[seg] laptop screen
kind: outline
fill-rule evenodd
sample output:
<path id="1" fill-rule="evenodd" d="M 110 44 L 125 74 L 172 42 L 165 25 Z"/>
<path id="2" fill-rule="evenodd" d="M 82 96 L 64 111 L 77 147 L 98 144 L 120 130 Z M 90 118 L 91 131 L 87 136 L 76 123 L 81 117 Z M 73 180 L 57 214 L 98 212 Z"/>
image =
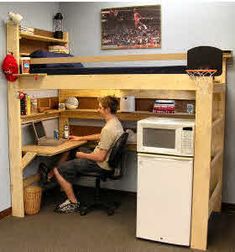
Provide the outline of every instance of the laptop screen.
<path id="1" fill-rule="evenodd" d="M 37 136 L 39 139 L 45 136 L 46 136 L 45 131 L 43 126 L 42 121 L 38 121 L 40 122 L 34 122 L 34 124 Z"/>

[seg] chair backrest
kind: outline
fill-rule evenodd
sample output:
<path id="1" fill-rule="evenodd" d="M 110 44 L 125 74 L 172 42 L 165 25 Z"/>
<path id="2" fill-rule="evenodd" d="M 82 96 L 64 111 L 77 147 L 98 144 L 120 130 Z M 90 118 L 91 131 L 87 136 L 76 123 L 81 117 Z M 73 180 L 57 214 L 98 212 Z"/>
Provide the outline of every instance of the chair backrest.
<path id="1" fill-rule="evenodd" d="M 114 145 L 110 154 L 109 160 L 108 162 L 111 168 L 113 168 L 113 172 L 112 175 L 108 176 L 112 179 L 119 179 L 123 174 L 123 170 L 122 159 L 123 153 L 125 149 L 126 141 L 127 143 L 128 133 L 126 132 L 124 132 L 119 138 Z"/>

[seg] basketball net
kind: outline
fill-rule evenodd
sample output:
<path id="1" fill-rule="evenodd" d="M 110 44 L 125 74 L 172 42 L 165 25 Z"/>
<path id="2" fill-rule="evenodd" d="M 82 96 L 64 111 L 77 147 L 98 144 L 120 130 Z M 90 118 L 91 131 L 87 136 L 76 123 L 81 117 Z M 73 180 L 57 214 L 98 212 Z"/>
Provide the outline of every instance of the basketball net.
<path id="1" fill-rule="evenodd" d="M 212 69 L 190 69 L 186 70 L 187 73 L 193 81 L 195 81 L 196 84 L 206 83 L 210 82 L 211 79 L 217 71 L 218 70 Z M 208 78 L 209 76 L 210 78 Z"/>

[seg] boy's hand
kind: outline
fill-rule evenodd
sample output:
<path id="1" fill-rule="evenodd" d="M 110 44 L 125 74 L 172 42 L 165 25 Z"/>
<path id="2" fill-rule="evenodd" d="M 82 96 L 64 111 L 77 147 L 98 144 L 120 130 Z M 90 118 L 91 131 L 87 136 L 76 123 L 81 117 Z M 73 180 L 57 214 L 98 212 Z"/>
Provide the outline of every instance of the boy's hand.
<path id="1" fill-rule="evenodd" d="M 82 139 L 81 140 L 82 137 L 71 135 L 69 137 L 70 140 L 77 141 L 81 141 Z"/>

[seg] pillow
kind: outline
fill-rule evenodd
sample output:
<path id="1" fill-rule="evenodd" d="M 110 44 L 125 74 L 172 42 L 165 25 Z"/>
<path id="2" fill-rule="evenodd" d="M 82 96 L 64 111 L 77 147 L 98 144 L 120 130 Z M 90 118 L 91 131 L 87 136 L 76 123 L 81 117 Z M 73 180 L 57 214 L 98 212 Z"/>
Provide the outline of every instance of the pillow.
<path id="1" fill-rule="evenodd" d="M 55 63 L 51 64 L 36 64 L 29 66 L 34 69 L 35 68 L 67 68 L 81 68 L 84 66 L 80 63 Z M 50 52 L 42 50 L 39 50 L 32 52 L 30 55 L 31 58 L 49 58 L 66 57 L 74 57 L 74 56 L 70 54 L 58 53 Z"/>

